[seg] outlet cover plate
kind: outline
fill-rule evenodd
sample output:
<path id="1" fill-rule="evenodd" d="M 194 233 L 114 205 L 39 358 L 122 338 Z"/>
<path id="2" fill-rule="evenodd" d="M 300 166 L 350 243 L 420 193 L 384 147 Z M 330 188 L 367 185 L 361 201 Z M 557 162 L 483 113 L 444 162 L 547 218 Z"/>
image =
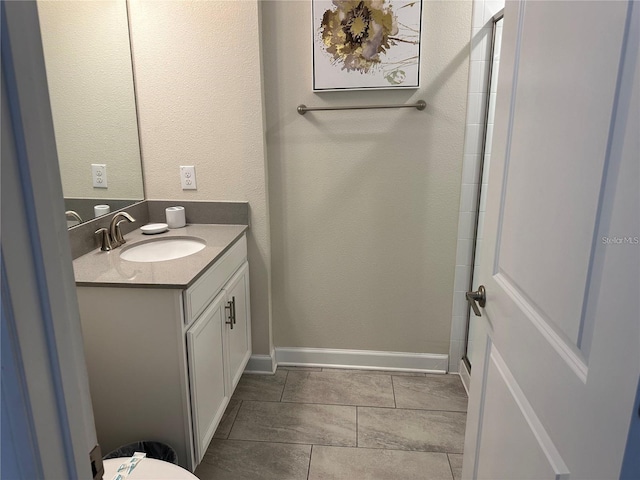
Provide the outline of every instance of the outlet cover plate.
<path id="1" fill-rule="evenodd" d="M 182 189 L 185 190 L 197 190 L 195 167 L 193 166 L 180 166 L 180 174 Z"/>
<path id="2" fill-rule="evenodd" d="M 91 164 L 92 172 L 93 187 L 98 188 L 108 188 L 106 164 Z"/>

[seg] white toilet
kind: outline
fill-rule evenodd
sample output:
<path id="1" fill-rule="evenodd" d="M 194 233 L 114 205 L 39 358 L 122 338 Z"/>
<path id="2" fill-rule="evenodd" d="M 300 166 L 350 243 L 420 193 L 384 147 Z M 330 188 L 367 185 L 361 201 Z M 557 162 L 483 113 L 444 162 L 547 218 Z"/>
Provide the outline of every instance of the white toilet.
<path id="1" fill-rule="evenodd" d="M 127 480 L 197 480 L 199 479 L 187 470 L 177 465 L 164 461 L 148 458 L 144 458 L 138 463 L 133 471 L 127 476 Z M 118 468 L 124 463 L 128 463 L 131 457 L 120 457 L 103 460 L 103 465 L 104 469 L 103 480 L 112 480 L 116 477 Z"/>

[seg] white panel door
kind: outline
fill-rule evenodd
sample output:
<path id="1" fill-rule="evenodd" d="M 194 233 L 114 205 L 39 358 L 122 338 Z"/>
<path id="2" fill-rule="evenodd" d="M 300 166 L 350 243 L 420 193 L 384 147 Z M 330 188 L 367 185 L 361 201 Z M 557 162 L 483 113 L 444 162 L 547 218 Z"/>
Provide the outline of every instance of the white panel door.
<path id="1" fill-rule="evenodd" d="M 486 306 L 477 322 L 463 473 L 464 478 L 513 479 L 618 478 L 623 457 L 640 371 L 640 320 L 639 316 L 640 252 L 640 167 L 639 154 L 640 112 L 638 60 L 640 6 L 621 1 L 560 2 L 526 1 L 506 3 L 490 181 L 479 282 L 486 287 Z"/>

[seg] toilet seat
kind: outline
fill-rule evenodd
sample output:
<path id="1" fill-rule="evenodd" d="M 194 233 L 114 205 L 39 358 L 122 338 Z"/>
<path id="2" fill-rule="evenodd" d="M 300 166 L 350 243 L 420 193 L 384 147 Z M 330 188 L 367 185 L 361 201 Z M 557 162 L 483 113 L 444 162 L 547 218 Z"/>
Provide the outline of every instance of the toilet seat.
<path id="1" fill-rule="evenodd" d="M 149 458 L 144 458 L 135 468 L 132 473 L 128 475 L 127 480 L 199 480 L 191 473 L 183 468 L 171 463 Z M 118 468 L 122 463 L 126 463 L 131 457 L 122 457 L 118 458 L 114 458 L 103 461 L 104 472 L 103 480 L 112 480 L 116 474 Z"/>

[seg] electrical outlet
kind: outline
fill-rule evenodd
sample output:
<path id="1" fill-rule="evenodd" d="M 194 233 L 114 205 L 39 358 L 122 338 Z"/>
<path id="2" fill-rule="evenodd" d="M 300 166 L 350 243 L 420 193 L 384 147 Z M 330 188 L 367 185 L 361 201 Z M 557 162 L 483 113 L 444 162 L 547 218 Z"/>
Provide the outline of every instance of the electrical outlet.
<path id="1" fill-rule="evenodd" d="M 107 177 L 106 164 L 91 164 L 92 171 L 93 187 L 98 188 L 108 188 Z"/>
<path id="2" fill-rule="evenodd" d="M 196 179 L 195 168 L 194 166 L 180 166 L 180 174 L 182 189 L 185 190 L 197 189 Z"/>

